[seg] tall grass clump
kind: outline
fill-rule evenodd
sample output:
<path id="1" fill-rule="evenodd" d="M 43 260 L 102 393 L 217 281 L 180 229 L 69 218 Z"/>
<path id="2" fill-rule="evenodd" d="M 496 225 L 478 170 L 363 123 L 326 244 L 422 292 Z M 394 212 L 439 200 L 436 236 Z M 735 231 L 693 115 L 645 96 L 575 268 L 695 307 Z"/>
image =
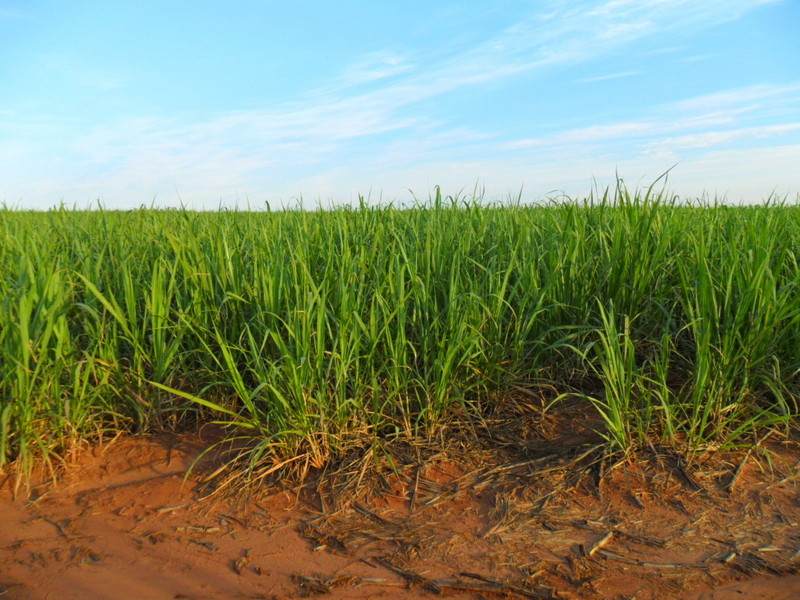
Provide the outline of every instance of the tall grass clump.
<path id="1" fill-rule="evenodd" d="M 511 388 L 545 382 L 561 392 L 584 397 L 599 413 L 608 443 L 624 453 L 652 438 L 697 449 L 712 444 L 737 444 L 761 426 L 791 425 L 797 411 L 800 332 L 797 255 L 800 230 L 797 207 L 778 202 L 746 207 L 686 203 L 649 190 L 631 195 L 622 185 L 601 195 L 540 205 L 485 205 L 478 199 L 440 196 L 407 209 L 367 206 L 321 211 L 199 213 L 183 210 L 0 212 L 0 400 L 0 470 L 15 464 L 26 474 L 39 458 L 55 460 L 83 442 L 111 432 L 193 427 L 213 420 L 227 425 L 231 436 L 247 438 L 253 470 L 265 460 L 306 456 L 319 466 L 356 443 L 378 443 L 396 436 L 431 436 L 454 413 L 478 423 Z"/>

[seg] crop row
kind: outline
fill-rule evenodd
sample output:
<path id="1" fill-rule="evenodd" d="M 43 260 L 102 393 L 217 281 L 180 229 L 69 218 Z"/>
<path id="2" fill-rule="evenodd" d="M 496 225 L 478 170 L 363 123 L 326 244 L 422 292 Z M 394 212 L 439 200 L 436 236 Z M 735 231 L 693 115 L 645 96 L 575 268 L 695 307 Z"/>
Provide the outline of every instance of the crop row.
<path id="1" fill-rule="evenodd" d="M 697 448 L 712 442 L 732 445 L 765 424 L 792 424 L 800 394 L 799 208 L 778 203 L 756 206 L 692 205 L 649 193 L 630 194 L 621 188 L 600 198 L 535 206 L 483 206 L 480 201 L 438 197 L 411 209 L 366 206 L 319 211 L 201 213 L 181 210 L 0 212 L 0 470 L 14 464 L 26 473 L 37 460 L 61 456 L 86 440 L 121 431 L 144 431 L 220 420 L 254 441 L 254 456 L 277 447 L 286 455 L 310 449 L 323 462 L 356 438 L 379 440 L 396 435 L 429 436 L 453 410 L 479 419 L 509 388 L 547 383 L 562 393 L 586 398 L 602 415 L 609 444 L 624 452 L 652 437 Z"/>

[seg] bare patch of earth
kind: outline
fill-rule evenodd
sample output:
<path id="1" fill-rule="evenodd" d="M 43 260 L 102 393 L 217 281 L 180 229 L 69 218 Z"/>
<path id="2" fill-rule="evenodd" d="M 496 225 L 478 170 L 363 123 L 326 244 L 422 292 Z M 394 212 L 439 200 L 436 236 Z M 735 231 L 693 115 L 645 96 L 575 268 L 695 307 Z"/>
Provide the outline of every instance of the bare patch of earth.
<path id="1" fill-rule="evenodd" d="M 123 438 L 93 450 L 67 469 L 56 484 L 43 484 L 14 498 L 8 481 L 0 494 L 0 598 L 14 600 L 125 598 L 183 600 L 321 597 L 326 598 L 530 598 L 601 599 L 786 600 L 800 596 L 800 490 L 796 476 L 799 456 L 795 444 L 769 444 L 771 468 L 760 452 L 687 465 L 668 451 L 657 450 L 612 466 L 592 440 L 541 437 L 527 446 L 496 439 L 497 451 L 448 452 L 418 460 L 397 460 L 393 470 L 376 471 L 370 485 L 348 486 L 358 470 L 323 480 L 317 486 L 229 499 L 203 496 L 209 489 L 198 484 L 202 470 L 183 476 L 206 442 L 198 438 L 166 435 Z"/>

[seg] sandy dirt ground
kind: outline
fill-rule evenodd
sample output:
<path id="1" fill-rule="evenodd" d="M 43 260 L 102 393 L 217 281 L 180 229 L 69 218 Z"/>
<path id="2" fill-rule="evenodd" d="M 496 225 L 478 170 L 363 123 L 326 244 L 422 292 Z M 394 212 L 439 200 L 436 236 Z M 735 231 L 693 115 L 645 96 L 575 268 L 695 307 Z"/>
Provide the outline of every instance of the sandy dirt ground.
<path id="1" fill-rule="evenodd" d="M 122 438 L 88 452 L 65 470 L 56 484 L 46 483 L 14 496 L 8 480 L 0 493 L 0 599 L 5 600 L 95 600 L 120 598 L 183 600 L 322 597 L 327 598 L 577 598 L 656 600 L 675 598 L 698 600 L 787 600 L 800 597 L 800 486 L 796 477 L 798 454 L 786 446 L 774 445 L 771 472 L 756 457 L 689 471 L 663 457 L 625 462 L 593 481 L 591 468 L 583 469 L 592 447 L 559 448 L 545 444 L 515 462 L 459 461 L 441 456 L 379 476 L 371 491 L 322 495 L 303 489 L 251 496 L 246 499 L 203 498 L 196 473 L 183 477 L 204 443 L 197 438 L 164 434 Z M 576 480 L 575 472 L 589 473 Z"/>

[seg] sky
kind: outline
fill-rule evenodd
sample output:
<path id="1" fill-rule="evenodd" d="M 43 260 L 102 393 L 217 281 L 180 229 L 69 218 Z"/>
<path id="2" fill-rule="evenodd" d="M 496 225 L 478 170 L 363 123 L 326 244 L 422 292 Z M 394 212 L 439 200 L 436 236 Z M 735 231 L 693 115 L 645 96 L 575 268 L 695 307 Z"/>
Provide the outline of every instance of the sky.
<path id="1" fill-rule="evenodd" d="M 184 206 L 197 209 L 346 205 L 363 197 L 373 203 L 424 201 L 438 185 L 446 195 L 481 195 L 492 202 L 520 197 L 527 202 L 560 196 L 580 197 L 622 179 L 630 189 L 646 187 L 668 170 L 667 191 L 687 199 L 705 196 L 735 202 L 760 202 L 773 195 L 796 200 L 800 187 L 800 8 L 799 0 L 665 0 L 487 1 L 235 0 L 198 2 L 185 0 L 0 0 L 0 202 L 19 209 L 45 209 L 62 204 L 83 208 L 99 203 L 110 209 Z"/>

